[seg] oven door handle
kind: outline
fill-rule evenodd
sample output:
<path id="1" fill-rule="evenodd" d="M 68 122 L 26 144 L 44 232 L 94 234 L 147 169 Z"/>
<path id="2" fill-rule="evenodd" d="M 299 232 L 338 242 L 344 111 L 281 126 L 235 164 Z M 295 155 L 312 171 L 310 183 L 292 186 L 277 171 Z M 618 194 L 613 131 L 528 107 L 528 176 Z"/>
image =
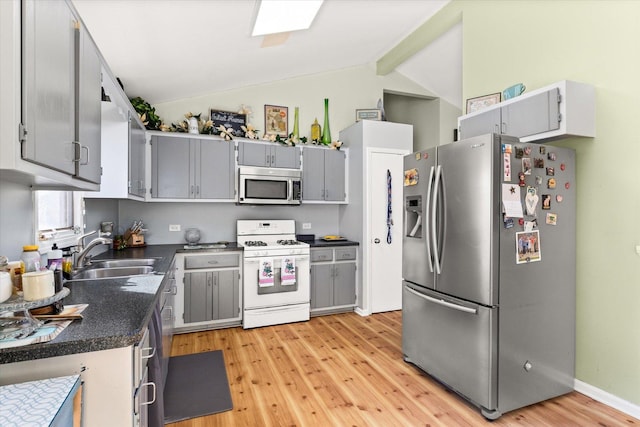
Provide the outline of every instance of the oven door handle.
<path id="1" fill-rule="evenodd" d="M 288 257 L 288 255 L 277 255 L 273 256 L 268 256 L 252 258 L 247 259 L 246 257 L 244 260 L 245 264 L 257 264 L 261 258 L 273 258 L 275 264 L 275 261 L 280 259 L 284 257 Z M 305 261 L 309 260 L 309 256 L 297 256 L 293 255 L 295 256 L 291 256 L 296 262 L 301 261 Z"/>

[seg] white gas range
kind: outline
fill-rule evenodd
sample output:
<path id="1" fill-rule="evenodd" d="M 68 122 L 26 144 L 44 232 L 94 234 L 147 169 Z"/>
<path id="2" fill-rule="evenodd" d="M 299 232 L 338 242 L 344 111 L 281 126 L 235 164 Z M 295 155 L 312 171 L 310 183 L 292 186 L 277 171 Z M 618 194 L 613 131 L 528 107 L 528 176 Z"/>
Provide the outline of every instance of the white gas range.
<path id="1" fill-rule="evenodd" d="M 249 328 L 309 320 L 310 314 L 310 288 L 309 283 L 310 269 L 309 265 L 310 255 L 309 245 L 295 240 L 295 220 L 237 220 L 237 243 L 244 248 L 243 263 L 243 287 L 244 295 L 243 328 Z"/>

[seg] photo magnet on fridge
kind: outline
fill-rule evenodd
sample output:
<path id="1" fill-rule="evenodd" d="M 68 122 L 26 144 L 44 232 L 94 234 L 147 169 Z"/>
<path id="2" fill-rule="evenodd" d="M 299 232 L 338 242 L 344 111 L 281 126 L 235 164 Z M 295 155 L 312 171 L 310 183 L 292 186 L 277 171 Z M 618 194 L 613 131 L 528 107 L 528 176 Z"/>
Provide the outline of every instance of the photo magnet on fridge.
<path id="1" fill-rule="evenodd" d="M 541 246 L 539 232 L 540 231 L 536 230 L 535 231 L 523 232 L 516 232 L 516 260 L 517 264 L 541 261 Z"/>
<path id="2" fill-rule="evenodd" d="M 545 210 L 550 210 L 551 208 L 551 195 L 547 194 L 543 194 L 542 197 L 542 209 Z"/>
<path id="3" fill-rule="evenodd" d="M 557 214 L 553 213 L 547 213 L 546 216 L 546 224 L 555 226 L 557 223 Z"/>
<path id="4" fill-rule="evenodd" d="M 532 168 L 531 163 L 531 159 L 527 157 L 523 158 L 522 159 L 522 170 L 525 175 L 531 175 Z"/>
<path id="5" fill-rule="evenodd" d="M 544 168 L 544 159 L 542 158 L 534 158 L 534 167 L 537 168 Z"/>

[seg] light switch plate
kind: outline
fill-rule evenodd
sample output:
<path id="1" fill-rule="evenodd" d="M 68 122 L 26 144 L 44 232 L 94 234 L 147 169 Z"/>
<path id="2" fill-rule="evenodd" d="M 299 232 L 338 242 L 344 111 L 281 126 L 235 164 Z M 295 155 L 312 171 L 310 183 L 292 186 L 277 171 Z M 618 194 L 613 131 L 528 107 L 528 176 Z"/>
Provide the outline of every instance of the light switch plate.
<path id="1" fill-rule="evenodd" d="M 302 229 L 308 230 L 311 229 L 311 223 L 303 223 L 302 225 Z"/>
<path id="2" fill-rule="evenodd" d="M 169 225 L 169 229 L 170 233 L 172 231 L 176 232 L 181 231 L 181 225 L 177 224 L 171 224 Z"/>

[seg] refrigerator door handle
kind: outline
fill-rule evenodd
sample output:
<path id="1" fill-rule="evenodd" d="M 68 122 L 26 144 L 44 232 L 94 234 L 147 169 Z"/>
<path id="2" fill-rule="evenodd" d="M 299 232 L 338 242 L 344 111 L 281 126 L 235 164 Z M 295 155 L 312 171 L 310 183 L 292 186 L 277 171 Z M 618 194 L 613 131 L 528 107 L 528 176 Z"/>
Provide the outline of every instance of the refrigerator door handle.
<path id="1" fill-rule="evenodd" d="M 406 290 L 412 294 L 428 301 L 445 307 L 454 309 L 463 312 L 471 314 L 477 314 L 477 309 L 467 307 L 463 306 L 443 300 L 432 297 L 418 292 L 406 286 Z"/>
<path id="2" fill-rule="evenodd" d="M 436 169 L 435 178 L 433 182 L 434 193 L 433 196 L 433 202 L 431 205 L 431 243 L 433 246 L 433 258 L 436 274 L 441 274 L 441 264 L 440 255 L 438 252 L 438 246 L 437 223 L 436 219 L 439 195 L 440 179 L 442 175 L 442 166 L 438 165 Z"/>
<path id="3" fill-rule="evenodd" d="M 429 265 L 430 272 L 433 273 L 434 271 L 433 259 L 431 251 L 431 229 L 427 219 L 425 226 L 425 238 L 426 242 L 427 258 Z M 431 198 L 435 168 L 432 166 L 430 169 L 430 173 L 428 181 L 427 180 L 428 185 L 427 192 L 426 207 L 425 211 L 428 216 L 428 210 L 431 204 Z"/>

